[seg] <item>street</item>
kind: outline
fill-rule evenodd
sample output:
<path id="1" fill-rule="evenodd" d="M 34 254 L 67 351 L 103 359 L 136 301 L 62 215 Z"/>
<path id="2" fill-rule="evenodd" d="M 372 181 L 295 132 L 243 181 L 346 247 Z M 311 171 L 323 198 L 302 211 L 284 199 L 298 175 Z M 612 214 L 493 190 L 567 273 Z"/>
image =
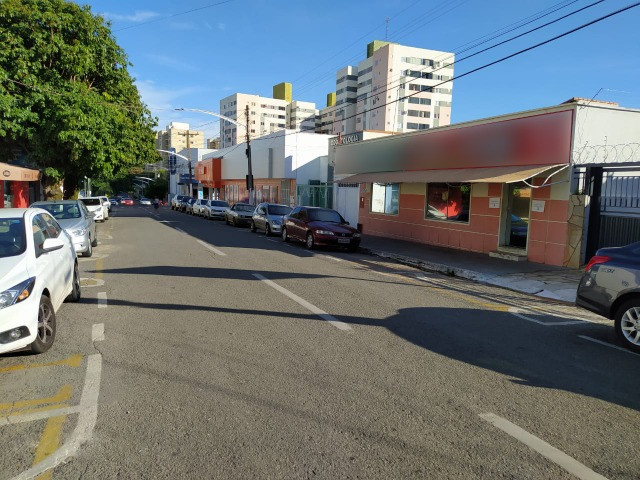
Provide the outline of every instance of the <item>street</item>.
<path id="1" fill-rule="evenodd" d="M 308 251 L 303 245 L 169 210 L 136 205 L 115 207 L 110 220 L 99 225 L 99 245 L 91 258 L 80 258 L 83 301 L 64 304 L 58 314 L 58 334 L 53 349 L 39 356 L 18 352 L 0 356 L 1 479 L 33 478 L 47 470 L 41 478 L 416 478 L 639 479 L 638 432 L 640 428 L 640 356 L 617 346 L 611 323 L 576 307 L 452 277 L 428 273 L 360 253 L 324 250 Z"/>

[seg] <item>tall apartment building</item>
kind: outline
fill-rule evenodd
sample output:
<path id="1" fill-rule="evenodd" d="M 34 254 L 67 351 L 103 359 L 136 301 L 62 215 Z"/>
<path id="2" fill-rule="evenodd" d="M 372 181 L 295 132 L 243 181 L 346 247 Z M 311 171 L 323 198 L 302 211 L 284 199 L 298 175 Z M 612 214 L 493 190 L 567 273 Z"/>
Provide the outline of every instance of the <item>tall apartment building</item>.
<path id="1" fill-rule="evenodd" d="M 316 121 L 316 133 L 325 134 L 332 134 L 335 116 L 336 106 L 336 92 L 327 93 L 326 107 L 320 109 Z"/>
<path id="2" fill-rule="evenodd" d="M 249 106 L 248 128 L 251 137 L 258 137 L 288 128 L 299 130 L 315 130 L 317 111 L 315 103 L 296 101 L 292 100 L 292 84 L 285 82 L 273 86 L 273 98 L 264 97 L 250 94 L 236 93 L 220 100 L 220 113 L 229 118 L 235 120 L 243 125 L 247 125 L 245 114 L 246 107 Z M 245 141 L 246 129 L 242 126 L 225 121 L 221 121 L 220 130 L 220 148 L 226 148 Z"/>
<path id="3" fill-rule="evenodd" d="M 176 122 L 171 122 L 165 129 L 157 132 L 156 141 L 156 149 L 169 150 L 174 147 L 177 153 L 188 146 L 192 148 L 202 148 L 204 145 L 204 131 L 190 130 L 188 123 Z M 168 162 L 169 154 L 165 153 L 160 153 L 164 160 Z"/>
<path id="4" fill-rule="evenodd" d="M 334 134 L 371 130 L 398 132 L 406 132 L 426 129 L 451 124 L 452 83 L 439 84 L 453 77 L 454 53 L 405 46 L 387 42 L 375 41 L 367 45 L 367 58 L 356 66 L 347 66 L 337 72 L 336 79 L 336 98 Z"/>

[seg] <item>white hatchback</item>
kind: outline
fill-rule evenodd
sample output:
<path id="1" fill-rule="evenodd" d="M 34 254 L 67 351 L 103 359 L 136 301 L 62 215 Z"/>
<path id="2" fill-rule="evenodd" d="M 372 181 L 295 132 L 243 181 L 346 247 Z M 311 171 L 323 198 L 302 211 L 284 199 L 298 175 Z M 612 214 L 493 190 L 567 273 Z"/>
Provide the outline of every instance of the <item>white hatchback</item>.
<path id="1" fill-rule="evenodd" d="M 79 198 L 85 205 L 89 211 L 94 215 L 94 220 L 103 222 L 108 220 L 109 216 L 107 207 L 103 203 L 102 199 L 99 197 L 85 197 L 83 198 Z"/>
<path id="2" fill-rule="evenodd" d="M 81 295 L 78 265 L 75 251 L 71 239 L 47 211 L 37 208 L 22 209 L 0 209 L 0 354 L 29 346 L 34 353 L 43 353 L 52 346 L 56 334 L 56 314 L 66 298 L 77 302 Z"/>

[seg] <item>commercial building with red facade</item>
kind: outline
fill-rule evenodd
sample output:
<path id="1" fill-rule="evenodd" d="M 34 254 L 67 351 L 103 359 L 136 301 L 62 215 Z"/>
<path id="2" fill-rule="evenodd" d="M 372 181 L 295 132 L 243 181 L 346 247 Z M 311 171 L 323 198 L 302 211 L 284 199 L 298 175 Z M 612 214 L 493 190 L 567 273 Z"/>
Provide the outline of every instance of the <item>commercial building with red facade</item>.
<path id="1" fill-rule="evenodd" d="M 23 208 L 28 207 L 30 203 L 36 199 L 36 192 L 40 178 L 40 171 L 0 162 L 0 208 Z"/>
<path id="2" fill-rule="evenodd" d="M 552 265 L 578 266 L 585 261 L 590 218 L 600 216 L 593 206 L 593 179 L 602 182 L 602 168 L 618 177 L 624 170 L 640 177 L 640 151 L 634 148 L 640 141 L 640 111 L 620 108 L 617 104 L 574 99 L 557 106 L 459 124 L 417 133 L 397 135 L 334 147 L 335 174 L 341 185 L 359 185 L 357 221 L 364 234 L 394 238 Z M 640 226 L 640 206 L 630 202 L 623 215 L 631 224 Z M 609 146 L 617 146 L 616 155 L 607 155 L 607 141 Z M 338 210 L 346 208 L 338 203 Z"/>

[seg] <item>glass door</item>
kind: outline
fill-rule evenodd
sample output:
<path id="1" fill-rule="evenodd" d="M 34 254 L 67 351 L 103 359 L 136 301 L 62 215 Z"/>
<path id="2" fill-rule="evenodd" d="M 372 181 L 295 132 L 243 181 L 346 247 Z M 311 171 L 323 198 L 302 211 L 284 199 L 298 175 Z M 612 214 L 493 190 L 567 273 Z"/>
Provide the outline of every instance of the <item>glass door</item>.
<path id="1" fill-rule="evenodd" d="M 505 244 L 510 247 L 526 250 L 527 245 L 530 217 L 531 193 L 532 188 L 521 182 L 508 185 L 507 205 L 506 214 L 506 227 Z"/>

